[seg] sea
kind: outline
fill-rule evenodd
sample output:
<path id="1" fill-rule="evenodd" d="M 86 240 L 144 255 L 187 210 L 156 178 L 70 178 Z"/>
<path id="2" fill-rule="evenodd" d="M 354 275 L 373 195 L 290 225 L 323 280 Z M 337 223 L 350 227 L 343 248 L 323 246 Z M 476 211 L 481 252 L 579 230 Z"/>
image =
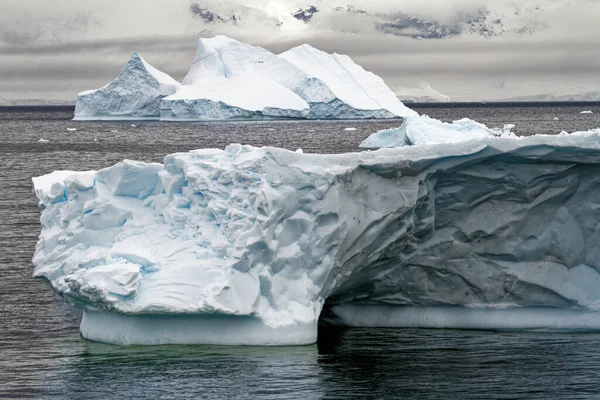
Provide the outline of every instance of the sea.
<path id="1" fill-rule="evenodd" d="M 73 109 L 68 107 L 0 107 L 0 398 L 79 399 L 169 399 L 174 398 L 215 399 L 600 399 L 600 334 L 398 329 L 348 329 L 320 328 L 318 342 L 312 346 L 267 348 L 259 347 L 193 346 L 123 347 L 85 341 L 78 332 L 81 313 L 52 292 L 43 282 L 32 278 L 32 259 L 40 229 L 38 204 L 32 190 L 31 178 L 57 170 L 87 170 L 108 167 L 124 159 L 161 162 L 166 154 L 201 148 L 222 148 L 231 143 L 281 147 L 315 153 L 335 153 L 359 151 L 358 144 L 377 130 L 399 126 L 400 121 L 297 121 L 189 123 L 144 122 L 72 122 Z M 552 134 L 600 128 L 600 103 L 568 104 L 452 104 L 431 106 L 413 105 L 418 112 L 446 121 L 470 118 L 494 128 L 514 123 L 514 132 L 521 135 Z"/>

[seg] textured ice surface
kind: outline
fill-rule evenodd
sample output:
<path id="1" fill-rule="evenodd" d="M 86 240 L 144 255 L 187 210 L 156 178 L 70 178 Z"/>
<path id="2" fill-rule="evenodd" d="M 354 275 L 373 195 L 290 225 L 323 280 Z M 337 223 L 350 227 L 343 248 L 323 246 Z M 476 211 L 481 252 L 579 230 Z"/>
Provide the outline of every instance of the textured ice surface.
<path id="1" fill-rule="evenodd" d="M 413 116 L 405 118 L 403 123 L 400 128 L 382 130 L 371 135 L 359 145 L 363 148 L 372 148 L 397 147 L 438 143 L 445 143 L 458 142 L 468 140 L 502 136 L 514 136 L 510 131 L 515 125 L 505 125 L 503 129 L 491 129 L 480 123 L 466 118 L 450 123 L 445 123 L 431 118 L 427 116 Z"/>
<path id="2" fill-rule="evenodd" d="M 158 70 L 143 60 L 139 52 L 134 54 L 116 79 L 107 85 L 99 89 L 81 92 L 78 96 L 75 112 L 75 120 L 126 119 L 160 119 L 160 103 L 163 98 L 176 92 L 179 88 L 180 84 L 168 75 Z"/>
<path id="3" fill-rule="evenodd" d="M 356 65 L 348 56 L 330 55 L 306 45 L 289 51 L 279 56 L 259 47 L 246 44 L 224 36 L 217 36 L 209 39 L 199 38 L 194 63 L 183 81 L 183 102 L 178 94 L 162 101 L 163 119 L 175 120 L 212 119 L 220 115 L 228 118 L 230 113 L 236 118 L 258 118 L 262 116 L 256 109 L 258 104 L 269 107 L 265 117 L 307 117 L 317 119 L 389 118 L 417 114 L 402 104 L 380 78 Z M 290 102 L 296 104 L 289 95 L 281 96 L 282 90 L 275 87 L 274 83 L 290 90 L 310 105 L 310 113 L 298 112 L 297 107 L 289 107 Z M 256 98 L 257 104 L 249 104 L 248 108 L 236 106 L 227 111 L 228 106 Z M 260 88 L 259 83 L 266 79 L 275 82 Z M 236 84 L 224 83 L 235 77 Z M 212 116 L 205 119 L 204 112 Z M 301 62 L 305 56 L 310 58 Z"/>
<path id="4" fill-rule="evenodd" d="M 166 97 L 161 103 L 161 120 L 211 120 L 234 119 L 297 118 L 307 118 L 309 111 L 309 105 L 301 98 L 292 91 L 272 80 L 255 75 L 236 75 L 229 78 L 216 77 L 213 81 L 191 85 L 183 85 L 176 94 Z"/>
<path id="5" fill-rule="evenodd" d="M 316 339 L 316 323 L 326 301 L 327 321 L 353 326 L 408 326 L 503 329 L 600 329 L 600 203 L 600 132 L 593 131 L 574 135 L 515 137 L 487 137 L 454 143 L 428 144 L 341 155 L 304 154 L 280 149 L 230 145 L 224 150 L 198 150 L 166 156 L 163 165 L 126 161 L 96 172 L 58 172 L 34 179 L 35 192 L 40 201 L 42 230 L 34 258 L 35 276 L 43 278 L 53 289 L 86 311 L 80 330 L 89 339 L 124 344 L 190 343 L 251 344 L 311 344 Z"/>

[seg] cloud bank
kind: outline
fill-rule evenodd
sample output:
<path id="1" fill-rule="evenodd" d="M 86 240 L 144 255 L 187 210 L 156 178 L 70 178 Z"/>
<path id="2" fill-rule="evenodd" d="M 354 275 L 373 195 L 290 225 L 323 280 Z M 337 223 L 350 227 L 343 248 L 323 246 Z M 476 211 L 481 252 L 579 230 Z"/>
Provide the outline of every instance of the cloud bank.
<path id="1" fill-rule="evenodd" d="M 490 0 L 426 1 L 415 0 L 395 1 L 281 1 L 241 0 L 237 2 L 177 0 L 167 3 L 162 0 L 95 1 L 89 0 L 40 1 L 0 0 L 0 94 L 0 98 L 39 98 L 73 100 L 79 91 L 104 85 L 115 77 L 134 51 L 140 51 L 149 62 L 178 79 L 184 76 L 192 62 L 196 37 L 224 34 L 279 52 L 305 42 L 327 51 L 347 54 L 366 68 L 382 76 L 392 88 L 410 87 L 419 82 L 428 82 L 437 90 L 458 101 L 487 100 L 544 93 L 557 94 L 600 90 L 598 75 L 600 60 L 600 28 L 595 17 L 600 14 L 600 2 L 596 0 L 548 0 L 494 1 Z M 429 35 L 432 39 L 420 40 L 421 35 Z"/>

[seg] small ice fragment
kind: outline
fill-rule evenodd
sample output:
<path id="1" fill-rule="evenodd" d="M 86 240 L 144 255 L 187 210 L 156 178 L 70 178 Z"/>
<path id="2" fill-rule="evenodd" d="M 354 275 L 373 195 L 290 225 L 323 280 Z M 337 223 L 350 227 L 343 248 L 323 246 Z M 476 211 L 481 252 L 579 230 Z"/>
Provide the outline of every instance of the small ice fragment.
<path id="1" fill-rule="evenodd" d="M 134 127 L 138 127 L 138 125 L 134 124 L 132 124 L 131 127 L 136 128 Z"/>
<path id="2" fill-rule="evenodd" d="M 303 152 L 304 151 L 300 148 L 299 148 L 294 152 L 302 154 Z"/>
<path id="3" fill-rule="evenodd" d="M 589 110 L 585 111 L 583 111 L 579 114 L 593 114 L 593 112 Z"/>
<path id="4" fill-rule="evenodd" d="M 75 128 L 67 128 L 67 131 L 77 131 L 77 129 Z"/>
<path id="5" fill-rule="evenodd" d="M 98 142 L 98 139 L 96 138 L 93 139 L 94 142 Z"/>
<path id="6" fill-rule="evenodd" d="M 116 133 L 119 131 L 117 130 L 111 130 L 112 133 Z"/>
<path id="7" fill-rule="evenodd" d="M 552 120 L 557 121 L 560 119 L 557 117 L 556 117 Z"/>
<path id="8" fill-rule="evenodd" d="M 350 127 L 349 128 L 345 128 L 344 131 L 356 131 L 357 129 L 358 128 Z"/>
<path id="9" fill-rule="evenodd" d="M 41 138 L 37 141 L 41 143 L 45 143 L 49 142 L 49 140 L 42 138 Z"/>
<path id="10" fill-rule="evenodd" d="M 504 124 L 502 131 L 503 134 L 508 135 L 512 134 L 512 129 L 516 127 L 515 126 L 514 124 Z"/>
<path id="11" fill-rule="evenodd" d="M 275 131 L 275 129 L 273 128 L 267 128 L 268 131 Z"/>

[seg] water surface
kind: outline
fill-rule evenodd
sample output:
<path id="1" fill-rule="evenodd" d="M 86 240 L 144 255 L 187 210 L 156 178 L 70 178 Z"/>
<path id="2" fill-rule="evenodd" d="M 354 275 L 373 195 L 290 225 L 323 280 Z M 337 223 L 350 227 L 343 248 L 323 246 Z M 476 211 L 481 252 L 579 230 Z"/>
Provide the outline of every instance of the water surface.
<path id="1" fill-rule="evenodd" d="M 3 161 L 0 170 L 0 398 L 202 398 L 227 399 L 400 398 L 437 399 L 499 398 L 548 398 L 575 399 L 600 398 L 600 334 L 503 333 L 443 330 L 331 329 L 320 331 L 318 344 L 304 347 L 258 348 L 203 346 L 122 347 L 84 341 L 77 332 L 81 313 L 65 303 L 41 281 L 32 279 L 32 259 L 39 231 L 39 213 L 30 178 L 59 169 L 83 170 L 104 168 L 124 159 L 161 162 L 165 154 L 205 147 L 222 147 L 232 142 L 261 146 L 269 145 L 320 153 L 358 151 L 358 143 L 377 130 L 398 126 L 399 121 L 277 122 L 251 122 L 190 124 L 147 122 L 72 122 L 70 112 L 34 111 L 0 112 L 0 153 Z M 600 107 L 584 107 L 595 114 L 579 114 L 579 107 L 507 108 L 448 108 L 420 110 L 430 116 L 448 121 L 468 117 L 495 127 L 512 122 L 518 134 L 555 133 L 600 127 Z"/>

